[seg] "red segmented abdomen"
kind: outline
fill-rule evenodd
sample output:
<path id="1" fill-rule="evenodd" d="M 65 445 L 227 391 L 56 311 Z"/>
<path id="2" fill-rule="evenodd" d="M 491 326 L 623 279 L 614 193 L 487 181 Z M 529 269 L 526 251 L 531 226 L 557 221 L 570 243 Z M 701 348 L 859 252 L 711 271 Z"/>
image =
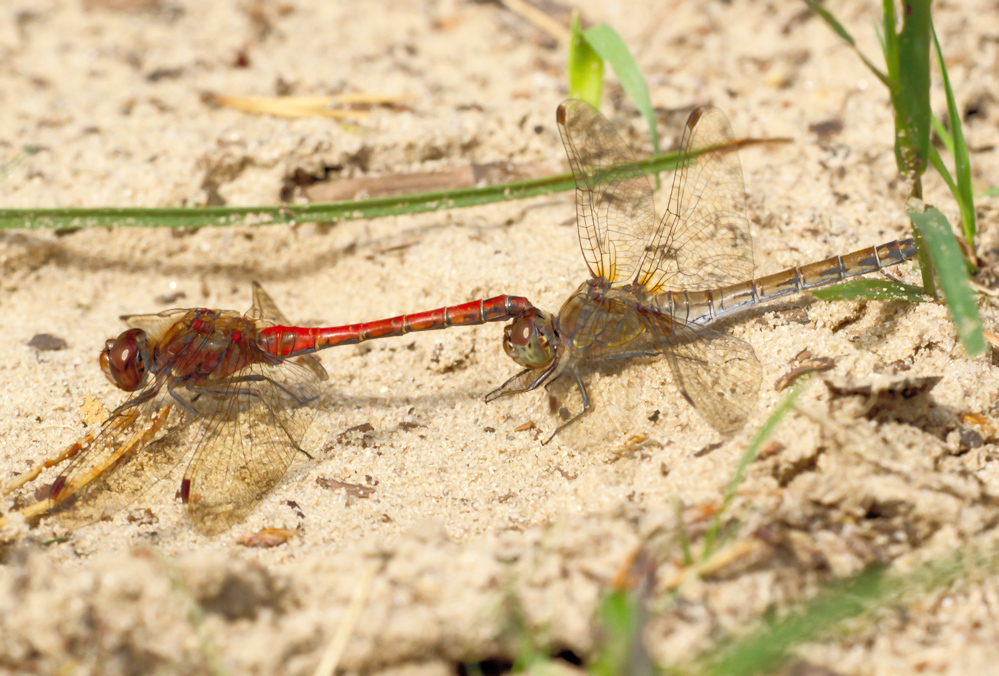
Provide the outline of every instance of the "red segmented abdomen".
<path id="1" fill-rule="evenodd" d="M 258 343 L 262 351 L 284 357 L 306 354 L 330 347 L 360 343 L 367 340 L 404 335 L 411 332 L 444 329 L 452 326 L 473 325 L 499 321 L 506 321 L 520 316 L 534 306 L 524 297 L 503 295 L 491 298 L 414 314 L 406 315 L 359 324 L 320 328 L 309 328 L 278 326 L 262 329 L 258 336 Z"/>

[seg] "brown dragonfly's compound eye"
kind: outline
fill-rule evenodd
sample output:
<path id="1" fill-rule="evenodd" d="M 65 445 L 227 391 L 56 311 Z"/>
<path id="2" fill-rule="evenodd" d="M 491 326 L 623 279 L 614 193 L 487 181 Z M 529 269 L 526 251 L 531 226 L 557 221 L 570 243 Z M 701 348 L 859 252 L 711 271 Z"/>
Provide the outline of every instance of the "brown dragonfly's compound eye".
<path id="1" fill-rule="evenodd" d="M 540 368 L 548 366 L 554 358 L 555 350 L 550 339 L 547 324 L 550 320 L 546 314 L 539 313 L 528 315 L 518 318 L 504 329 L 504 348 L 507 354 L 520 365 L 529 368 Z"/>

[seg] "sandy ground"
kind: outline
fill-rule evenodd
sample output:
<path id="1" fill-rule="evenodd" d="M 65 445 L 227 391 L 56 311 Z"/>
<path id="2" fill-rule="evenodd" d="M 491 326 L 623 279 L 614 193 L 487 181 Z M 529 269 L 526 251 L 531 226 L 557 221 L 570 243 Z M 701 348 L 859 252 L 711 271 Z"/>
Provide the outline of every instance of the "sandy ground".
<path id="1" fill-rule="evenodd" d="M 306 443 L 316 459 L 297 464 L 242 525 L 207 538 L 192 531 L 177 500 L 142 501 L 111 519 L 69 533 L 56 522 L 7 525 L 0 576 L 0 671 L 7 673 L 202 673 L 218 663 L 238 674 L 312 674 L 359 591 L 364 604 L 339 665 L 351 673 L 454 674 L 457 663 L 514 655 L 516 616 L 543 642 L 586 659 L 595 645 L 592 617 L 600 595 L 640 546 L 658 563 L 654 610 L 645 638 L 655 659 L 680 663 L 822 583 L 880 561 L 901 570 L 969 543 L 992 543 L 999 514 L 999 457 L 994 437 L 999 371 L 992 357 L 966 358 L 942 306 L 847 302 L 825 304 L 799 297 L 750 314 L 730 329 L 755 347 L 765 371 L 760 401 L 744 432 L 720 439 L 676 392 L 664 362 L 632 365 L 592 383 L 597 409 L 584 431 L 541 444 L 551 425 L 543 393 L 486 405 L 481 397 L 515 371 L 501 349 L 499 325 L 408 336 L 322 354 L 330 379 Z M 500 162 L 565 170 L 553 111 L 566 93 L 563 49 L 521 18 L 494 4 L 457 2 L 91 2 L 7 0 L 0 10 L 0 161 L 11 162 L 26 145 L 37 148 L 0 183 L 0 201 L 5 207 L 258 204 L 302 198 L 293 176 L 327 176 L 329 181 Z M 120 229 L 0 233 L 0 372 L 0 479 L 22 473 L 85 432 L 80 404 L 92 393 L 112 407 L 122 399 L 96 367 L 98 349 L 123 328 L 118 315 L 181 306 L 247 309 L 252 279 L 261 282 L 292 321 L 314 325 L 362 321 L 510 292 L 553 310 L 586 276 L 575 236 L 572 195 L 419 216 L 337 224 L 184 230 Z M 688 109 L 708 102 L 723 108 L 739 136 L 791 137 L 794 143 L 741 152 L 759 275 L 908 235 L 886 94 L 850 51 L 798 2 L 580 2 L 585 20 L 612 24 L 633 49 L 658 107 L 664 146 L 674 145 Z M 993 580 L 952 588 L 881 615 L 865 627 L 801 651 L 803 663 L 841 674 L 999 674 L 999 585 Z M 942 378 L 927 396 L 871 408 L 816 381 L 753 466 L 731 509 L 739 521 L 729 564 L 666 595 L 681 571 L 675 500 L 696 547 L 748 440 L 782 396 L 773 386 L 804 348 L 837 361 L 826 377 L 877 386 L 925 375 Z M 999 184 L 999 4 L 974 0 L 935 3 L 939 33 L 962 110 L 978 189 Z M 323 95 L 356 91 L 415 96 L 403 110 L 381 109 L 357 124 L 256 116 L 206 105 L 202 93 Z M 836 2 L 832 6 L 873 59 L 878 2 Z M 610 76 L 604 111 L 644 153 L 648 131 Z M 980 201 L 981 252 L 992 261 L 999 250 L 998 202 Z M 234 539 L 265 527 L 295 528 L 297 536 L 271 549 L 246 548 Z M 939 180 L 929 178 L 926 197 L 956 221 L 956 209 Z M 44 352 L 27 344 L 39 332 L 61 337 L 68 347 Z M 320 486 L 323 478 L 374 488 L 362 497 Z M 985 328 L 997 331 L 997 309 L 982 305 Z M 811 126 L 832 120 L 843 129 L 823 136 Z M 946 113 L 939 88 L 934 110 Z M 915 282 L 912 265 L 898 274 Z"/>

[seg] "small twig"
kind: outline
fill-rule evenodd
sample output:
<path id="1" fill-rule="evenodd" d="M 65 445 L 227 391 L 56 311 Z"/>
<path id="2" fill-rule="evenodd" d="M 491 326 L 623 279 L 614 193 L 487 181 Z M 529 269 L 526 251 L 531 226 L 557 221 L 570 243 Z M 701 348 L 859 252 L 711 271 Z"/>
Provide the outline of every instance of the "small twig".
<path id="1" fill-rule="evenodd" d="M 665 587 L 669 590 L 674 590 L 687 580 L 696 577 L 706 578 L 716 574 L 735 562 L 745 558 L 759 550 L 760 542 L 755 537 L 734 542 L 726 547 L 716 550 L 706 559 L 692 566 L 688 566 L 681 569 L 665 582 Z"/>
<path id="2" fill-rule="evenodd" d="M 356 586 L 348 608 L 332 640 L 327 647 L 315 671 L 313 676 L 333 676 L 338 666 L 351 635 L 355 627 L 371 589 L 376 571 L 376 565 L 370 564 L 364 568 L 361 580 Z"/>
<path id="3" fill-rule="evenodd" d="M 517 14 L 553 38 L 561 44 L 569 44 L 570 34 L 568 28 L 524 0 L 499 0 L 507 9 Z"/>
<path id="4" fill-rule="evenodd" d="M 973 280 L 969 280 L 971 287 L 975 290 L 983 294 L 992 298 L 999 298 L 999 291 L 992 289 Z"/>
<path id="5" fill-rule="evenodd" d="M 228 676 L 229 672 L 211 635 L 204 623 L 204 611 L 187 586 L 179 569 L 169 556 L 157 549 L 152 549 L 154 557 L 161 570 L 167 578 L 184 614 L 185 618 L 197 637 L 199 650 L 208 672 L 213 676 Z"/>
<path id="6" fill-rule="evenodd" d="M 328 107 L 332 102 L 331 97 L 280 97 L 238 96 L 216 95 L 213 101 L 222 106 L 250 113 L 265 114 L 280 117 L 290 117 L 294 118 L 315 116 L 319 116 L 342 120 L 347 119 L 363 119 L 369 115 L 368 111 L 336 109 Z"/>

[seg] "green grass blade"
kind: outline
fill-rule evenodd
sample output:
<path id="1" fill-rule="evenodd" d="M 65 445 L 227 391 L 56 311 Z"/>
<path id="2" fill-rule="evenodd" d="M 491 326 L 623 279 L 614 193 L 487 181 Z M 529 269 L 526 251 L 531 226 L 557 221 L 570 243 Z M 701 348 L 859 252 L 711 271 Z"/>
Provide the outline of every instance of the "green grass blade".
<path id="1" fill-rule="evenodd" d="M 884 34 L 880 27 L 875 23 L 873 26 L 876 38 L 878 42 L 883 54 L 886 52 L 886 46 Z M 886 80 L 883 84 L 890 85 Z"/>
<path id="2" fill-rule="evenodd" d="M 961 212 L 962 230 L 965 239 L 973 249 L 976 230 L 975 214 L 971 181 L 970 159 L 963 134 L 961 118 L 956 103 L 939 42 L 935 30 L 931 24 L 931 34 L 941 73 L 946 96 L 952 137 L 952 143 L 948 148 L 955 160 L 955 172 L 957 191 L 953 191 Z"/>
<path id="3" fill-rule="evenodd" d="M 999 186 L 995 186 L 984 190 L 978 193 L 978 197 L 984 197 L 999 196 Z"/>
<path id="4" fill-rule="evenodd" d="M 951 175 L 942 158 L 936 148 L 931 145 L 930 150 L 930 163 L 942 178 L 947 185 L 952 194 L 957 194 L 957 187 Z"/>
<path id="5" fill-rule="evenodd" d="M 953 138 L 950 133 L 936 115 L 934 113 L 931 117 L 931 126 L 940 138 L 946 150 L 953 155 L 954 151 Z"/>
<path id="6" fill-rule="evenodd" d="M 969 282 L 965 259 L 944 215 L 933 207 L 928 207 L 921 213 L 911 210 L 907 212 L 914 227 L 920 233 L 939 280 L 940 287 L 959 337 L 969 355 L 977 355 L 985 350 L 985 342 L 977 306 Z"/>
<path id="7" fill-rule="evenodd" d="M 854 40 L 847 30 L 841 25 L 830 12 L 814 0 L 804 0 L 806 4 L 830 26 L 855 52 L 872 73 L 886 86 L 890 87 L 888 76 L 865 57 L 859 50 Z"/>
<path id="8" fill-rule="evenodd" d="M 683 566 L 690 566 L 693 562 L 693 558 L 690 547 L 690 538 L 684 521 L 683 506 L 682 501 L 675 495 L 672 500 L 672 504 L 677 525 L 678 536 L 682 557 Z"/>
<path id="9" fill-rule="evenodd" d="M 894 0 L 885 0 L 885 19 L 886 43 L 893 44 L 894 64 L 889 67 L 889 76 L 897 85 L 892 91 L 892 102 L 895 113 L 896 129 L 896 152 L 902 172 L 913 184 L 913 196 L 922 198 L 921 178 L 929 159 L 930 135 L 930 0 L 902 0 L 905 9 L 901 31 L 896 37 L 894 31 Z"/>
<path id="10" fill-rule="evenodd" d="M 625 91 L 649 124 L 653 153 L 659 154 L 659 141 L 656 116 L 649 96 L 648 89 L 637 63 L 621 37 L 609 25 L 602 24 L 589 28 L 584 34 L 586 40 L 596 53 L 613 69 Z"/>
<path id="11" fill-rule="evenodd" d="M 776 673 L 789 656 L 793 647 L 813 639 L 836 623 L 863 613 L 879 601 L 894 595 L 895 589 L 887 584 L 883 568 L 872 566 L 855 578 L 843 584 L 833 585 L 799 610 L 743 639 L 719 649 L 715 648 L 701 673 L 712 676 L 750 676 L 755 674 Z"/>
<path id="12" fill-rule="evenodd" d="M 705 536 L 704 546 L 701 557 L 702 562 L 707 560 L 712 553 L 722 526 L 723 519 L 739 487 L 743 481 L 749 465 L 755 460 L 760 447 L 772 434 L 783 419 L 792 408 L 806 388 L 810 381 L 810 374 L 805 374 L 796 381 L 788 394 L 780 403 L 752 438 L 743 454 L 737 467 L 727 487 L 720 507 L 713 519 L 712 523 Z"/>
<path id="13" fill-rule="evenodd" d="M 883 31 L 880 35 L 880 40 L 885 57 L 887 72 L 887 84 L 890 90 L 897 87 L 899 66 L 898 61 L 898 35 L 895 29 L 896 22 L 895 17 L 895 8 L 893 0 L 882 0 L 883 8 L 882 27 Z"/>
<path id="14" fill-rule="evenodd" d="M 541 196 L 573 190 L 575 186 L 572 175 L 568 173 L 496 185 L 371 199 L 324 203 L 237 207 L 187 207 L 165 208 L 119 207 L 32 209 L 0 209 L 0 229 L 58 229 L 92 227 L 171 227 L 191 228 L 240 225 L 264 225 L 284 223 L 340 222 L 454 209 Z M 637 164 L 650 176 L 676 168 L 677 152 L 669 152 L 644 159 Z M 741 139 L 732 144 L 736 148 L 765 143 L 785 142 L 785 139 Z"/>
<path id="15" fill-rule="evenodd" d="M 108 227 L 197 227 L 243 225 L 263 225 L 283 223 L 334 222 L 413 214 L 468 207 L 564 192 L 575 188 L 572 175 L 567 173 L 541 178 L 489 186 L 370 199 L 300 205 L 294 204 L 248 207 L 151 208 L 133 207 L 126 208 L 114 207 L 35 209 L 0 209 L 0 230 L 18 228 L 36 229 L 49 228 Z M 672 170 L 676 165 L 677 153 L 671 152 L 639 163 L 650 173 Z"/>
<path id="16" fill-rule="evenodd" d="M 591 46 L 584 36 L 580 28 L 578 12 L 573 9 L 570 26 L 570 41 L 568 53 L 568 80 L 570 97 L 582 99 L 599 108 L 602 92 L 604 62 Z"/>
<path id="17" fill-rule="evenodd" d="M 596 648 L 596 653 L 588 666 L 587 673 L 593 676 L 653 676 L 655 669 L 644 645 L 644 633 L 646 614 L 640 595 L 629 589 L 614 589 L 602 601 L 598 610 L 598 626 L 600 630 L 599 642 Z"/>
<path id="18" fill-rule="evenodd" d="M 913 229 L 913 236 L 917 249 L 917 259 L 923 284 L 923 292 L 928 296 L 935 299 L 939 298 L 936 288 L 934 277 L 933 264 L 932 260 L 929 255 L 927 249 L 923 236 L 919 230 Z"/>
<path id="19" fill-rule="evenodd" d="M 986 548 L 969 547 L 936 560 L 919 564 L 903 573 L 889 572 L 880 566 L 871 566 L 859 575 L 845 581 L 831 585 L 813 599 L 776 621 L 745 637 L 721 647 L 712 646 L 700 662 L 700 673 L 712 676 L 749 676 L 765 673 L 778 673 L 780 667 L 791 655 L 796 646 L 819 639 L 837 623 L 865 612 L 896 605 L 905 608 L 916 602 L 919 597 L 962 581 L 976 582 L 993 579 L 999 567 L 999 554 L 994 545 Z"/>
<path id="20" fill-rule="evenodd" d="M 825 301 L 848 300 L 901 300 L 911 302 L 924 302 L 929 300 L 920 287 L 886 280 L 863 279 L 846 282 L 835 286 L 809 291 L 816 297 Z"/>
<path id="21" fill-rule="evenodd" d="M 906 173 L 906 166 L 901 154 L 901 147 L 899 137 L 899 115 L 896 100 L 899 95 L 900 86 L 899 77 L 899 54 L 898 35 L 895 29 L 894 0 L 883 0 L 883 30 L 881 42 L 887 70 L 887 82 L 894 113 L 896 131 L 894 149 L 898 170 L 904 177 Z"/>

